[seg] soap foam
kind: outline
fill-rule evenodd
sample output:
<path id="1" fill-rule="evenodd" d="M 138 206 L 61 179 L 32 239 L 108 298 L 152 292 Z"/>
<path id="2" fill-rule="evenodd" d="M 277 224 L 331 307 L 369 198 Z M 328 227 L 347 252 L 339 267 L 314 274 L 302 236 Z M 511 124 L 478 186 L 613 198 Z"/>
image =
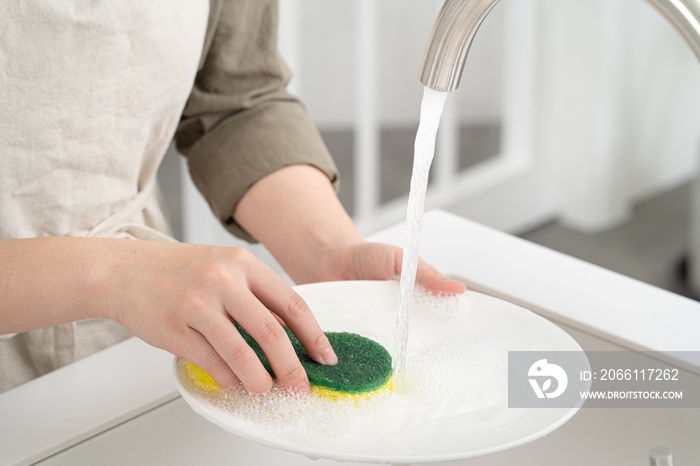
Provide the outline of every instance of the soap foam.
<path id="1" fill-rule="evenodd" d="M 419 285 L 416 285 L 411 304 L 411 309 L 420 307 L 431 312 L 456 316 L 464 316 L 470 311 L 472 300 L 472 294 L 468 292 L 460 294 L 453 294 L 441 292 L 435 292 L 427 289 Z M 398 292 L 400 285 L 399 280 L 396 279 L 391 282 Z"/>
<path id="2" fill-rule="evenodd" d="M 334 398 L 313 393 L 304 396 L 291 392 L 277 384 L 266 394 L 254 394 L 246 391 L 241 387 L 225 389 L 208 390 L 199 386 L 195 380 L 188 377 L 186 369 L 187 360 L 178 360 L 177 375 L 188 390 L 197 394 L 210 406 L 216 409 L 223 418 L 238 422 L 251 423 L 264 430 L 285 433 L 301 432 L 312 433 L 330 440 L 340 440 L 353 431 L 353 426 L 361 419 L 377 415 L 386 409 L 387 401 L 391 396 L 391 392 L 387 390 L 365 397 L 352 397 Z"/>
<path id="3" fill-rule="evenodd" d="M 303 396 L 291 394 L 276 384 L 268 394 L 258 395 L 249 393 L 241 389 L 205 390 L 189 379 L 182 360 L 178 366 L 178 376 L 188 389 L 205 399 L 208 404 L 216 409 L 222 418 L 234 424 L 248 423 L 266 432 L 283 433 L 287 438 L 316 439 L 326 442 L 341 442 L 362 431 L 384 432 L 421 420 L 430 422 L 424 425 L 416 425 L 417 429 L 441 423 L 467 412 L 479 410 L 505 402 L 504 381 L 507 374 L 507 343 L 479 341 L 469 338 L 453 338 L 425 349 L 407 361 L 406 384 L 400 393 L 384 390 L 366 399 L 358 397 L 332 398 L 313 393 Z M 449 312 L 463 312 L 465 309 L 449 305 Z M 441 299 L 433 295 L 429 300 Z"/>
<path id="4" fill-rule="evenodd" d="M 452 408 L 460 413 L 497 404 L 508 396 L 502 381 L 507 375 L 507 353 L 501 345 L 461 338 L 457 338 L 445 341 L 428 348 L 409 360 L 405 382 L 406 392 L 415 404 L 435 407 L 437 401 L 444 405 L 447 401 Z"/>

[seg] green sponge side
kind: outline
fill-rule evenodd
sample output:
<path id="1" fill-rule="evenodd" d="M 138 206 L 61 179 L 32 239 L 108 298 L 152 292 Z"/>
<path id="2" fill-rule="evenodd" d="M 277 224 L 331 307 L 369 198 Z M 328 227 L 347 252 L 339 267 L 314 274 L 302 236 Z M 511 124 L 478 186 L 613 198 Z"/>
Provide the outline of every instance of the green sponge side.
<path id="1" fill-rule="evenodd" d="M 341 332 L 325 332 L 338 358 L 338 363 L 334 366 L 323 365 L 315 362 L 310 358 L 301 344 L 288 327 L 284 328 L 307 374 L 310 384 L 349 394 L 365 393 L 379 389 L 388 383 L 392 375 L 392 362 L 390 354 L 382 345 L 368 338 L 353 333 Z M 236 327 L 246 341 L 257 354 L 266 370 L 274 377 L 274 373 L 267 359 L 259 345 L 241 326 L 236 323 Z"/>

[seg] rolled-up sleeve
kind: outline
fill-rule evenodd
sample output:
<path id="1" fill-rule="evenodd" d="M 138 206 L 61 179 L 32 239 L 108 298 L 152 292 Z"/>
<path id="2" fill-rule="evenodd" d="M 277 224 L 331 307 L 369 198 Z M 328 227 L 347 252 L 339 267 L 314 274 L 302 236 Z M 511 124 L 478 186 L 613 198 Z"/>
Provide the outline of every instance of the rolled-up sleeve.
<path id="1" fill-rule="evenodd" d="M 262 177 L 282 167 L 295 164 L 308 164 L 323 170 L 337 189 L 338 171 L 319 133 L 301 102 L 285 90 L 291 74 L 277 52 L 277 32 L 278 14 L 277 1 L 259 0 L 226 0 L 218 4 L 213 2 L 208 32 L 202 60 L 192 93 L 184 110 L 175 138 L 178 150 L 188 158 L 188 166 L 194 182 L 209 203 L 214 213 L 228 230 L 237 236 L 250 241 L 256 240 L 237 224 L 232 216 L 235 207 L 250 186 Z"/>

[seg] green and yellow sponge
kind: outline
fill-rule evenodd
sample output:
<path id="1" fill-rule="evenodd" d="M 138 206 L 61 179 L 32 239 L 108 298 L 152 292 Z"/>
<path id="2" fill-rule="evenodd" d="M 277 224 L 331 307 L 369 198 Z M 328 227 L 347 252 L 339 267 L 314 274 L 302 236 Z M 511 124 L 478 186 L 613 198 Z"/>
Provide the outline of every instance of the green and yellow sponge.
<path id="1" fill-rule="evenodd" d="M 325 332 L 338 358 L 338 363 L 333 366 L 318 364 L 310 358 L 299 341 L 288 328 L 284 327 L 300 360 L 308 376 L 312 391 L 320 395 L 333 398 L 368 398 L 384 389 L 392 390 L 392 367 L 391 356 L 383 346 L 372 340 L 354 333 L 340 332 Z M 200 388 L 211 391 L 219 388 L 218 384 L 204 371 L 188 361 L 186 368 L 187 376 Z M 262 350 L 257 342 L 236 323 L 237 329 L 258 356 L 266 369 L 274 378 L 274 373 Z"/>

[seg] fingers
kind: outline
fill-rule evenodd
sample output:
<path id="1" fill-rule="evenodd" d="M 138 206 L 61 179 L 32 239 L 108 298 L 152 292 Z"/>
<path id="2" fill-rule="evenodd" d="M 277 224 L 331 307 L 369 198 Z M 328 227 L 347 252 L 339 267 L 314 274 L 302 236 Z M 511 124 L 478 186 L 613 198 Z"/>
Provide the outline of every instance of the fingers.
<path id="1" fill-rule="evenodd" d="M 285 331 L 269 310 L 251 293 L 248 300 L 244 305 L 247 312 L 236 313 L 235 319 L 261 347 L 279 383 L 284 386 L 295 390 L 301 393 L 308 393 L 310 390 L 308 378 Z M 248 389 L 245 378 L 241 376 L 244 385 Z M 261 387 L 265 392 L 271 387 Z M 251 350 L 256 359 L 257 355 Z"/>
<path id="2" fill-rule="evenodd" d="M 263 365 L 259 357 L 234 326 L 232 320 L 238 323 L 259 344 L 280 384 L 305 394 L 310 391 L 308 378 L 285 331 L 275 317 L 250 291 L 246 290 L 232 291 L 218 312 L 196 314 L 192 319 L 192 333 L 199 336 L 189 336 L 186 344 L 188 349 L 187 358 L 207 372 L 224 388 L 235 386 L 240 382 L 250 393 L 266 393 L 273 387 L 273 379 Z"/>
<path id="3" fill-rule="evenodd" d="M 256 393 L 264 393 L 270 390 L 273 384 L 272 378 L 262 364 L 256 353 L 246 342 L 229 319 L 221 317 L 220 321 L 213 321 L 203 327 L 203 333 L 211 346 L 249 392 Z M 260 343 L 259 332 L 250 331 L 251 327 L 258 325 L 250 322 L 238 322 Z M 276 367 L 274 361 L 275 356 L 270 355 L 265 351 L 274 371 Z M 291 343 L 287 342 L 289 346 L 288 350 L 293 358 L 297 358 L 291 347 Z M 270 321 L 277 325 L 273 318 L 269 316 Z M 218 381 L 214 374 L 210 374 L 214 379 Z M 256 322 L 254 316 L 251 321 Z"/>
<path id="4" fill-rule="evenodd" d="M 310 357 L 320 363 L 335 364 L 337 360 L 328 340 L 305 302 L 287 283 L 256 257 L 248 254 L 237 254 L 235 264 L 231 263 L 232 271 L 231 282 L 223 287 L 222 302 L 225 313 L 221 320 L 201 319 L 195 327 L 201 329 L 207 340 L 249 391 L 256 393 L 266 392 L 272 387 L 272 381 L 257 356 L 229 320 L 235 321 L 260 345 L 279 383 L 298 392 L 306 393 L 310 391 L 309 382 L 304 369 L 282 325 L 286 323 L 307 351 Z"/>
<path id="5" fill-rule="evenodd" d="M 345 251 L 353 259 L 337 261 L 341 264 L 345 264 L 346 269 L 339 276 L 362 280 L 388 280 L 400 276 L 403 259 L 403 250 L 393 245 L 378 243 L 367 243 L 350 248 Z M 437 270 L 421 259 L 419 262 L 415 282 L 430 292 L 438 293 L 461 294 L 467 289 L 463 283 L 447 279 Z"/>
<path id="6" fill-rule="evenodd" d="M 265 307 L 271 310 L 282 319 L 295 335 L 303 346 L 309 356 L 315 361 L 322 364 L 333 365 L 337 363 L 337 357 L 328 340 L 307 304 L 294 290 L 285 283 L 283 279 L 266 267 L 263 267 L 249 273 L 249 288 Z"/>
<path id="7" fill-rule="evenodd" d="M 205 371 L 223 388 L 237 387 L 241 385 L 241 382 L 234 372 L 207 340 L 204 336 L 195 330 L 190 329 L 180 342 L 180 346 L 187 349 L 185 358 L 190 361 Z"/>
<path id="8" fill-rule="evenodd" d="M 416 275 L 416 283 L 431 292 L 436 293 L 459 294 L 466 292 L 466 287 L 463 283 L 448 279 L 436 269 L 430 265 L 426 263 L 423 259 L 419 259 Z M 393 271 L 393 276 L 385 276 L 385 280 L 400 274 L 403 260 L 403 250 L 394 246 L 384 245 L 380 245 L 386 248 L 385 254 L 393 259 L 391 268 L 389 269 Z M 386 272 L 387 275 L 391 272 Z M 380 263 L 380 261 L 375 262 Z"/>
<path id="9" fill-rule="evenodd" d="M 189 350 L 187 358 L 210 374 L 222 388 L 234 387 L 240 384 L 251 393 L 266 393 L 273 387 L 273 380 L 255 352 L 228 318 L 222 316 L 217 319 L 209 319 L 196 325 L 197 329 L 187 343 Z M 247 299 L 239 300 L 236 308 L 243 312 L 236 312 L 236 320 L 261 347 L 279 383 L 284 386 L 306 394 L 310 390 L 307 376 L 286 333 L 274 316 L 250 293 Z"/>
<path id="10" fill-rule="evenodd" d="M 458 294 L 464 293 L 466 290 L 466 286 L 461 282 L 450 280 L 445 277 L 438 271 L 434 268 L 420 259 L 416 276 L 416 283 L 420 285 L 428 291 L 439 293 Z"/>

